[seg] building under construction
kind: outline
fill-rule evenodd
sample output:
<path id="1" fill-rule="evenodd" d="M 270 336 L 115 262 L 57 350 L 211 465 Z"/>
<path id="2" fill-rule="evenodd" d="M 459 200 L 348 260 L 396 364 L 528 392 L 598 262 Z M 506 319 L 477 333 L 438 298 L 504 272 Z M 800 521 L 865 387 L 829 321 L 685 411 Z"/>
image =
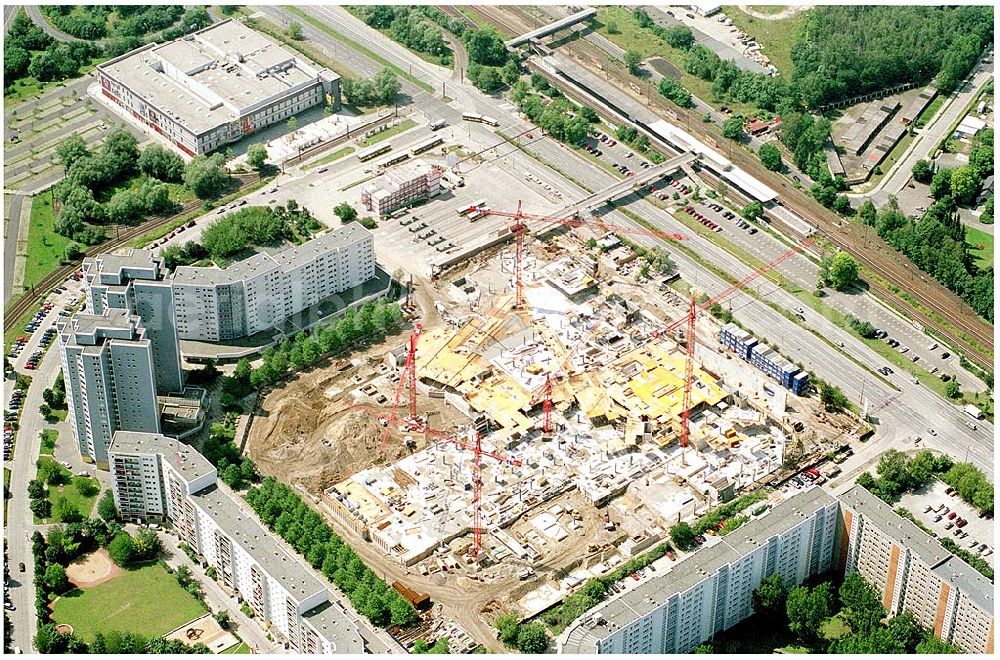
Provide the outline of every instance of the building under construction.
<path id="1" fill-rule="evenodd" d="M 422 331 L 408 359 L 393 355 L 393 366 L 402 363 L 399 393 L 412 372 L 414 385 L 424 394 L 443 399 L 469 420 L 462 428 L 431 430 L 418 414 L 386 413 L 382 419 L 415 436 L 425 434 L 430 444 L 394 463 L 369 467 L 326 489 L 322 501 L 331 512 L 397 562 L 415 565 L 447 545 L 497 561 L 506 556 L 530 560 L 542 554 L 532 539 L 501 531 L 563 494 L 577 490 L 593 507 L 605 506 L 640 481 L 645 485 L 629 500 L 649 503 L 645 511 L 664 528 L 689 508 L 730 499 L 736 491 L 772 473 L 782 462 L 786 436 L 761 408 L 739 406 L 720 376 L 695 362 L 689 366 L 687 347 L 665 329 L 672 325 L 634 300 L 600 290 L 598 270 L 584 260 L 560 259 L 530 270 L 538 275 L 525 285 L 521 310 L 510 314 L 514 296 L 498 296 L 493 311 Z M 463 278 L 463 290 L 491 288 L 488 282 L 475 283 L 478 273 Z M 666 483 L 679 493 L 665 499 L 656 488 Z M 552 543 L 560 542 L 560 525 L 540 525 L 552 531 Z M 374 406 L 361 392 L 356 405 Z M 686 442 L 684 433 L 685 411 L 689 412 Z"/>

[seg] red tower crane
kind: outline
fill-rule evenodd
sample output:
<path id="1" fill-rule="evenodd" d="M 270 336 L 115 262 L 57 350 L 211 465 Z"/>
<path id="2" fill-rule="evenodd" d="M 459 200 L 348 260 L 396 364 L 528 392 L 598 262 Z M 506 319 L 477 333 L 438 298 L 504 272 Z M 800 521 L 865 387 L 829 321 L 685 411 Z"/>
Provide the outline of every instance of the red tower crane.
<path id="1" fill-rule="evenodd" d="M 744 288 L 748 283 L 771 270 L 813 242 L 811 238 L 780 255 L 770 262 L 758 268 L 740 280 L 704 302 L 698 306 L 693 296 L 690 301 L 689 310 L 687 315 L 678 319 L 667 326 L 663 332 L 669 332 L 677 328 L 683 323 L 687 322 L 686 343 L 686 354 L 685 375 L 681 421 L 681 447 L 687 447 L 689 439 L 689 426 L 691 403 L 691 392 L 693 385 L 693 378 L 695 343 L 695 323 L 697 314 Z"/>
<path id="2" fill-rule="evenodd" d="M 482 521 L 481 509 L 482 497 L 482 458 L 486 457 L 520 467 L 523 463 L 518 459 L 514 459 L 496 451 L 483 450 L 480 433 L 476 432 L 474 442 L 470 442 L 454 435 L 428 428 L 424 428 L 425 433 L 430 437 L 440 441 L 449 442 L 473 453 L 473 475 L 472 479 L 473 489 L 473 523 L 472 527 L 473 535 L 473 542 L 471 553 L 473 557 L 478 557 L 482 548 L 482 535 L 485 530 Z"/>
<path id="3" fill-rule="evenodd" d="M 543 223 L 564 225 L 574 228 L 580 227 L 597 228 L 608 232 L 652 236 L 665 239 L 676 240 L 683 240 L 687 237 L 680 234 L 653 230 L 643 228 L 614 225 L 598 220 L 584 221 L 577 214 L 567 217 L 546 216 L 522 213 L 521 202 L 518 202 L 517 212 L 500 211 L 491 209 L 480 209 L 481 213 L 509 218 L 513 221 L 509 228 L 515 239 L 515 280 L 514 285 L 515 293 L 514 308 L 519 309 L 523 306 L 522 264 L 524 245 L 524 237 L 528 228 L 524 221 L 532 220 Z"/>
<path id="4" fill-rule="evenodd" d="M 408 344 L 407 356 L 396 387 L 393 404 L 388 413 L 362 404 L 355 404 L 351 408 L 364 411 L 377 417 L 384 427 L 379 446 L 379 453 L 384 455 L 387 447 L 390 430 L 402 421 L 408 429 L 418 431 L 422 428 L 422 424 L 417 415 L 416 404 L 416 374 L 415 355 L 420 334 L 423 328 L 419 322 L 414 324 L 414 329 L 410 337 Z M 398 412 L 402 402 L 402 394 L 404 386 L 408 386 L 408 416 L 401 421 Z"/>

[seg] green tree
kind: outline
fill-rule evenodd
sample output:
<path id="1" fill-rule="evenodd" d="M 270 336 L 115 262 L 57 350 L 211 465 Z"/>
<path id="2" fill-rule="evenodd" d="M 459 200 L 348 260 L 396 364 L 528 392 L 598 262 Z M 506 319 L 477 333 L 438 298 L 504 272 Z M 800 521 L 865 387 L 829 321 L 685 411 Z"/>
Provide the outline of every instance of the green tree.
<path id="1" fill-rule="evenodd" d="M 951 172 L 951 176 L 950 187 L 953 198 L 960 204 L 967 204 L 973 201 L 981 183 L 980 177 L 972 166 L 967 165 L 955 168 Z"/>
<path id="2" fill-rule="evenodd" d="M 68 579 L 65 569 L 62 565 L 55 563 L 50 563 L 45 570 L 43 579 L 49 590 L 57 594 L 61 594 L 68 587 Z"/>
<path id="3" fill-rule="evenodd" d="M 859 207 L 857 213 L 858 218 L 866 225 L 870 226 L 874 226 L 877 215 L 877 211 L 873 203 L 870 198 L 866 198 Z"/>
<path id="4" fill-rule="evenodd" d="M 254 143 L 249 146 L 247 150 L 247 162 L 250 167 L 258 171 L 262 170 L 268 157 L 268 153 L 264 144 L 260 143 Z"/>
<path id="5" fill-rule="evenodd" d="M 859 272 L 859 264 L 852 256 L 844 252 L 839 252 L 831 259 L 828 270 L 828 275 L 826 284 L 840 291 L 848 289 L 857 281 Z"/>
<path id="6" fill-rule="evenodd" d="M 107 490 L 98 501 L 98 513 L 103 520 L 108 521 L 116 520 L 118 516 L 117 508 L 114 501 L 114 497 L 111 490 Z"/>
<path id="7" fill-rule="evenodd" d="M 153 559 L 157 557 L 162 553 L 163 547 L 163 542 L 159 535 L 155 530 L 144 528 L 138 531 L 134 541 L 136 550 L 136 558 L 144 560 Z"/>
<path id="8" fill-rule="evenodd" d="M 670 537 L 675 546 L 682 550 L 686 550 L 692 547 L 695 541 L 695 535 L 689 524 L 685 522 L 681 522 L 674 525 L 670 528 Z"/>
<path id="9" fill-rule="evenodd" d="M 55 150 L 56 154 L 66 170 L 79 160 L 89 158 L 91 154 L 87 148 L 86 143 L 79 134 L 73 133 L 60 143 Z"/>
<path id="10" fill-rule="evenodd" d="M 930 185 L 930 191 L 932 196 L 936 199 L 940 199 L 951 194 L 952 169 L 942 168 L 936 171 L 932 178 Z"/>
<path id="11" fill-rule="evenodd" d="M 379 102 L 384 105 L 391 105 L 395 103 L 401 90 L 402 86 L 398 77 L 394 71 L 387 67 L 383 67 L 375 76 L 373 80 L 374 92 Z"/>
<path id="12" fill-rule="evenodd" d="M 779 615 L 784 612 L 788 591 L 780 574 L 773 573 L 762 581 L 758 588 L 752 592 L 752 605 L 755 613 L 769 615 Z"/>
<path id="13" fill-rule="evenodd" d="M 302 26 L 298 23 L 293 21 L 289 23 L 286 29 L 287 36 L 294 40 L 299 40 L 303 39 L 303 31 Z"/>
<path id="14" fill-rule="evenodd" d="M 770 143 L 765 143 L 758 149 L 758 155 L 762 163 L 768 170 L 780 172 L 783 168 L 783 164 L 781 154 L 777 147 Z"/>
<path id="15" fill-rule="evenodd" d="M 157 144 L 152 144 L 143 149 L 138 160 L 138 166 L 140 171 L 152 177 L 162 181 L 175 182 L 182 180 L 184 169 L 184 163 L 178 155 L 167 149 Z"/>
<path id="16" fill-rule="evenodd" d="M 746 219 L 752 221 L 757 220 L 763 216 L 763 208 L 760 202 L 754 201 L 744 206 L 740 213 Z"/>
<path id="17" fill-rule="evenodd" d="M 910 610 L 905 610 L 888 621 L 887 626 L 889 636 L 902 648 L 904 652 L 913 653 L 922 640 L 924 633 L 923 629 Z"/>
<path id="18" fill-rule="evenodd" d="M 926 184 L 930 183 L 934 175 L 934 170 L 930 163 L 926 160 L 922 159 L 916 162 L 912 170 L 912 177 L 918 182 Z"/>
<path id="19" fill-rule="evenodd" d="M 513 648 L 516 644 L 519 630 L 519 621 L 517 615 L 510 613 L 506 613 L 498 616 L 495 622 L 495 626 L 498 632 L 498 636 L 500 640 L 505 646 Z"/>
<path id="20" fill-rule="evenodd" d="M 639 76 L 642 72 L 640 65 L 642 58 L 641 53 L 632 49 L 626 51 L 624 58 L 624 61 L 628 70 L 631 75 Z"/>
<path id="21" fill-rule="evenodd" d="M 512 87 L 520 78 L 521 73 L 516 60 L 510 59 L 501 69 L 501 76 L 505 84 Z"/>
<path id="22" fill-rule="evenodd" d="M 919 654 L 964 654 L 962 649 L 936 637 L 932 633 L 927 632 L 922 640 L 917 646 L 915 650 Z"/>
<path id="23" fill-rule="evenodd" d="M 357 219 L 358 215 L 357 211 L 350 205 L 346 202 L 342 202 L 333 209 L 334 213 L 340 218 L 341 222 L 346 224 Z"/>
<path id="24" fill-rule="evenodd" d="M 684 25 L 676 25 L 666 30 L 666 40 L 672 47 L 684 50 L 690 49 L 694 42 L 694 36 L 692 30 L 688 27 Z"/>
<path id="25" fill-rule="evenodd" d="M 946 383 L 944 388 L 944 392 L 946 396 L 952 399 L 957 399 L 961 394 L 960 387 L 956 379 L 953 378 Z"/>
<path id="26" fill-rule="evenodd" d="M 830 610 L 832 603 L 832 595 L 829 583 L 821 583 L 811 590 L 803 586 L 795 587 L 789 591 L 786 602 L 786 612 L 790 630 L 798 636 L 803 641 L 817 639 L 821 624 L 831 615 Z"/>
<path id="27" fill-rule="evenodd" d="M 186 186 L 197 196 L 202 199 L 214 198 L 223 192 L 229 181 L 229 175 L 225 168 L 225 157 L 221 154 L 215 154 L 210 157 L 202 155 L 195 157 L 185 168 L 183 179 Z"/>
<path id="28" fill-rule="evenodd" d="M 839 589 L 839 595 L 842 606 L 841 615 L 854 633 L 865 633 L 879 626 L 886 613 L 875 589 L 871 587 L 860 573 L 855 572 L 846 576 Z"/>
<path id="29" fill-rule="evenodd" d="M 517 649 L 523 653 L 532 654 L 540 654 L 545 653 L 548 649 L 549 641 L 545 625 L 540 622 L 536 621 L 521 626 L 518 632 L 516 644 Z"/>
<path id="30" fill-rule="evenodd" d="M 725 119 L 722 126 L 723 132 L 723 136 L 732 140 L 740 140 L 744 137 L 743 128 L 744 121 L 742 117 L 734 116 Z"/>
<path id="31" fill-rule="evenodd" d="M 124 567 L 130 563 L 136 558 L 137 552 L 136 544 L 131 536 L 125 532 L 121 532 L 114 537 L 108 547 L 108 551 L 109 555 L 114 562 L 120 566 Z"/>
<path id="32" fill-rule="evenodd" d="M 495 66 L 501 66 L 506 62 L 508 55 L 502 36 L 492 27 L 485 27 L 466 33 L 466 49 L 471 62 L 482 65 Z"/>
<path id="33" fill-rule="evenodd" d="M 75 504 L 71 500 L 64 496 L 59 496 L 53 506 L 53 516 L 58 522 L 69 523 L 78 522 L 82 520 L 83 516 Z"/>
<path id="34" fill-rule="evenodd" d="M 838 387 L 829 384 L 825 382 L 820 382 L 820 398 L 821 402 L 827 410 L 835 412 L 843 410 L 847 408 L 849 404 L 849 400 Z"/>

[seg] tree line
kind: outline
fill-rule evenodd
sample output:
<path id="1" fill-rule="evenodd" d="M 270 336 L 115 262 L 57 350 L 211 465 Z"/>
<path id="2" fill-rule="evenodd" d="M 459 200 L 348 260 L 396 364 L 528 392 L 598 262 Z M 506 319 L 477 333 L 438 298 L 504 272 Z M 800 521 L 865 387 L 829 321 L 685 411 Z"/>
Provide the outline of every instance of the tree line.
<path id="1" fill-rule="evenodd" d="M 199 156 L 185 166 L 180 157 L 160 145 L 150 144 L 140 152 L 136 137 L 125 129 L 118 129 L 110 132 L 98 149 L 91 151 L 80 135 L 74 134 L 66 138 L 56 149 L 56 156 L 67 172 L 65 178 L 53 187 L 53 196 L 62 203 L 55 225 L 55 231 L 76 241 L 90 245 L 101 242 L 107 236 L 102 226 L 109 223 L 132 225 L 153 214 L 168 214 L 179 206 L 171 199 L 168 184 L 182 181 L 198 197 L 212 197 L 222 193 L 232 182 L 225 168 L 225 157 L 220 154 L 211 157 Z"/>
<path id="2" fill-rule="evenodd" d="M 886 206 L 878 210 L 867 199 L 858 210 L 858 217 L 864 223 L 875 228 L 880 236 L 944 286 L 958 295 L 986 320 L 994 322 L 994 269 L 992 265 L 982 268 L 975 263 L 965 239 L 965 228 L 960 221 L 954 198 L 945 194 L 930 206 L 918 221 L 902 212 L 895 197 L 890 197 Z"/>
<path id="3" fill-rule="evenodd" d="M 965 502 L 975 507 L 985 516 L 992 517 L 994 509 L 994 486 L 980 469 L 970 463 L 959 463 L 952 466 L 940 476 L 941 480 L 950 485 Z"/>
<path id="4" fill-rule="evenodd" d="M 451 62 L 451 51 L 441 29 L 435 25 L 427 10 L 432 9 L 441 14 L 436 8 L 424 7 L 380 5 L 348 6 L 350 11 L 361 18 L 368 25 L 386 33 L 396 41 L 417 52 L 425 53 L 438 57 L 443 66 L 449 66 Z"/>
<path id="5" fill-rule="evenodd" d="M 299 371 L 316 364 L 326 355 L 337 352 L 359 341 L 368 341 L 388 330 L 397 328 L 402 316 L 398 303 L 389 303 L 381 298 L 377 301 L 369 301 L 356 310 L 350 308 L 343 316 L 313 330 L 311 334 L 305 331 L 283 341 L 280 345 L 268 347 L 262 355 L 262 364 L 250 370 L 248 362 L 240 361 L 233 376 L 223 381 L 223 395 L 229 394 L 226 403 L 235 404 L 236 400 L 252 391 L 268 387 L 286 376 L 292 370 Z"/>
<path id="6" fill-rule="evenodd" d="M 525 80 L 517 80 L 511 87 L 510 98 L 529 119 L 556 140 L 569 144 L 577 145 L 583 142 L 587 136 L 591 123 L 600 120 L 593 108 L 578 106 L 567 99 L 540 74 L 536 73 L 531 76 L 531 87 Z"/>
<path id="7" fill-rule="evenodd" d="M 4 45 L 4 77 L 5 93 L 19 79 L 30 76 L 41 82 L 64 80 L 78 76 L 81 68 L 92 59 L 116 57 L 157 38 L 156 31 L 163 30 L 158 39 L 171 40 L 210 25 L 212 20 L 204 6 L 194 6 L 186 11 L 180 6 L 105 6 L 99 5 L 78 9 L 72 5 L 43 5 L 41 10 L 55 27 L 85 41 L 75 42 L 60 42 L 50 37 L 21 10 L 16 15 L 7 33 Z M 105 39 L 105 44 L 98 43 L 99 39 Z"/>
<path id="8" fill-rule="evenodd" d="M 320 571 L 346 595 L 354 607 L 374 624 L 381 627 L 410 625 L 417 621 L 416 611 L 403 597 L 365 565 L 352 548 L 335 535 L 317 512 L 313 510 L 290 488 L 268 476 L 258 485 L 251 488 L 245 496 L 247 501 L 268 527 L 286 541 L 316 569 Z"/>
<path id="9" fill-rule="evenodd" d="M 952 462 L 947 456 L 934 454 L 929 450 L 922 450 L 909 459 L 905 453 L 891 448 L 882 454 L 876 467 L 879 476 L 875 479 L 868 470 L 857 477 L 856 483 L 868 490 L 877 497 L 890 504 L 895 503 L 903 493 L 919 489 L 935 475 L 942 475 L 952 469 Z"/>

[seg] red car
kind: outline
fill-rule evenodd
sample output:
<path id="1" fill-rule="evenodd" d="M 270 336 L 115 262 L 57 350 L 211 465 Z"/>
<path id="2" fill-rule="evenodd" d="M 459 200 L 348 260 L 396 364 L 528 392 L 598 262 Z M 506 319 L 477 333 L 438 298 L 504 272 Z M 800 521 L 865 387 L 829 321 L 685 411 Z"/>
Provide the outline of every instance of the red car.
<path id="1" fill-rule="evenodd" d="M 956 512 L 952 511 L 947 517 L 948 520 L 952 520 L 956 518 L 957 514 Z"/>
<path id="2" fill-rule="evenodd" d="M 967 524 L 967 520 L 963 519 L 958 519 L 956 522 L 956 526 L 960 528 L 965 526 Z"/>

